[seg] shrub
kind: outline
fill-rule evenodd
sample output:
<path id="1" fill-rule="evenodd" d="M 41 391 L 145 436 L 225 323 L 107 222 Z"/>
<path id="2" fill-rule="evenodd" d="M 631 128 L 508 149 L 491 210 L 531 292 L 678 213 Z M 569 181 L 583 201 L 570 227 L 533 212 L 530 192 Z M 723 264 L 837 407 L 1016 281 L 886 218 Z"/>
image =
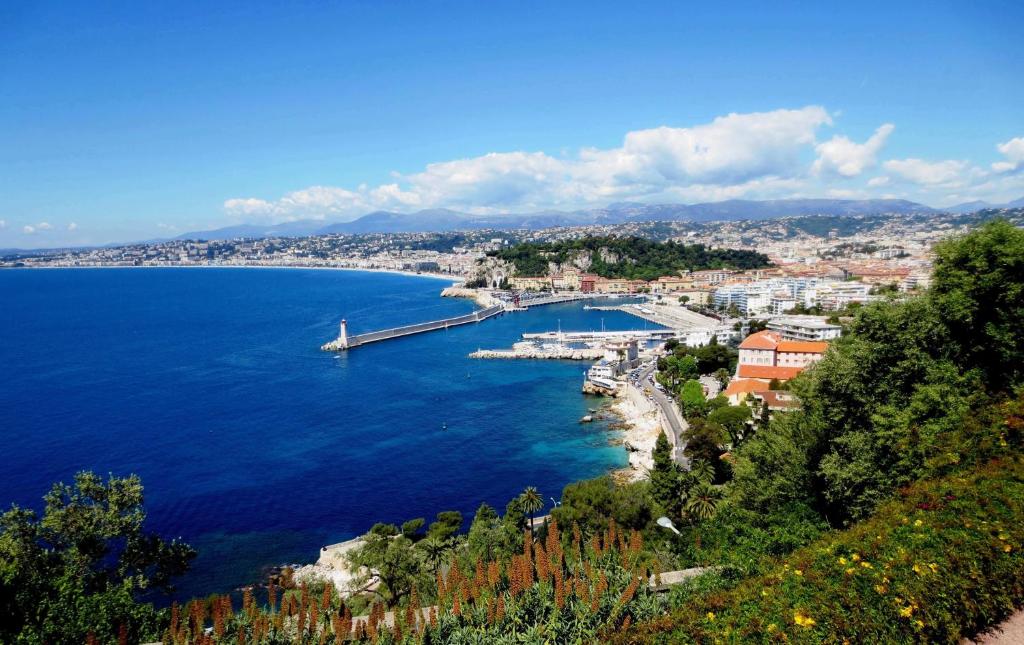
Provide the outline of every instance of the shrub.
<path id="1" fill-rule="evenodd" d="M 791 554 L 765 575 L 745 580 L 732 590 L 698 595 L 670 614 L 620 635 L 619 642 L 766 642 L 955 642 L 1007 616 L 1024 598 L 1024 464 L 1020 457 L 999 458 L 972 472 L 918 482 L 878 509 L 875 515 L 846 531 L 833 533 Z"/>

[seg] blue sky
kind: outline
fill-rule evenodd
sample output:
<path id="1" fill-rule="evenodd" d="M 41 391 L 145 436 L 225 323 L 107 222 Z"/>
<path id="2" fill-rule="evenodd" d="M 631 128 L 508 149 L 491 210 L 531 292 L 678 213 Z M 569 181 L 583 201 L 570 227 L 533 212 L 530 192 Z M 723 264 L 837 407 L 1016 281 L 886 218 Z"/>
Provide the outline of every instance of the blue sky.
<path id="1" fill-rule="evenodd" d="M 975 199 L 1003 201 L 1024 196 L 1024 7 L 1021 3 L 731 3 L 724 8 L 708 3 L 583 2 L 437 3 L 31 3 L 7 2 L 0 8 L 0 247 L 33 247 L 162 237 L 210 226 L 309 218 L 350 219 L 378 208 L 406 211 L 435 207 L 490 212 L 580 208 L 625 200 L 656 202 L 807 196 L 864 197 L 898 196 L 940 206 Z"/>

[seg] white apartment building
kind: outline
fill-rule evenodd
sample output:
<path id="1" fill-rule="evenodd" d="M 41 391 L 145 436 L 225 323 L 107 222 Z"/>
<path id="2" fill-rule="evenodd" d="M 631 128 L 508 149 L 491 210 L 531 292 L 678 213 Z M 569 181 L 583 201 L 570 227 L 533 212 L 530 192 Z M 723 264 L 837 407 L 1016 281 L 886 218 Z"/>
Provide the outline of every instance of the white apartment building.
<path id="1" fill-rule="evenodd" d="M 768 330 L 779 333 L 784 339 L 802 341 L 827 341 L 841 336 L 841 327 L 827 322 L 823 317 L 809 316 L 781 316 L 770 320 L 767 326 Z"/>

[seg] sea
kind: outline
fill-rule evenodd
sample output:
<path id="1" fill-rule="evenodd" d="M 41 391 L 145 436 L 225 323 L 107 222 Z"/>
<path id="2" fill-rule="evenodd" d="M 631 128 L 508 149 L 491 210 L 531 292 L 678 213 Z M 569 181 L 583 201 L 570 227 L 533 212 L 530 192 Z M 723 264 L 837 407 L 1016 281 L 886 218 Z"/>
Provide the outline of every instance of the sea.
<path id="1" fill-rule="evenodd" d="M 465 314 L 477 307 L 471 300 L 438 297 L 449 281 L 419 276 L 339 270 L 240 268 L 0 269 L 0 429 L 4 456 L 0 476 L 0 508 L 15 504 L 42 510 L 42 496 L 55 481 L 70 482 L 78 470 L 143 478 L 148 529 L 167 537 L 180 537 L 200 551 L 191 572 L 177 582 L 179 598 L 226 591 L 260 580 L 270 566 L 316 561 L 321 546 L 356 537 L 377 522 L 399 522 L 459 509 L 468 520 L 482 501 L 500 510 L 528 485 L 537 487 L 549 505 L 566 484 L 625 466 L 628 458 L 605 420 L 585 425 L 578 421 L 601 401 L 579 393 L 587 362 L 470 359 L 467 354 L 479 348 L 508 348 L 525 331 L 643 329 L 645 321 L 617 311 L 584 310 L 582 303 L 552 305 L 506 314 L 480 323 L 371 344 L 338 354 L 319 351 L 320 344 L 337 337 L 339 320 L 347 318 L 351 334 Z"/>

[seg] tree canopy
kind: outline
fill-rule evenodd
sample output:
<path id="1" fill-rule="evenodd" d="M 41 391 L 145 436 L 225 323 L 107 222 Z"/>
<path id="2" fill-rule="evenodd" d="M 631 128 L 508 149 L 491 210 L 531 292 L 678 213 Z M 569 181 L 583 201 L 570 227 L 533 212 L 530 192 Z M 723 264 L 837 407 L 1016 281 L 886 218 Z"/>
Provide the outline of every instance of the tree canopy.
<path id="1" fill-rule="evenodd" d="M 619 237 L 607 236 L 543 243 L 528 242 L 488 253 L 493 257 L 512 263 L 520 275 L 536 276 L 548 274 L 550 263 L 561 265 L 582 258 L 589 260 L 588 271 L 603 277 L 652 280 L 661 276 L 678 275 L 683 271 L 722 268 L 745 269 L 761 268 L 770 265 L 767 256 L 753 251 L 730 249 L 710 249 L 702 245 L 687 245 L 672 241 L 658 242 L 639 237 Z"/>

